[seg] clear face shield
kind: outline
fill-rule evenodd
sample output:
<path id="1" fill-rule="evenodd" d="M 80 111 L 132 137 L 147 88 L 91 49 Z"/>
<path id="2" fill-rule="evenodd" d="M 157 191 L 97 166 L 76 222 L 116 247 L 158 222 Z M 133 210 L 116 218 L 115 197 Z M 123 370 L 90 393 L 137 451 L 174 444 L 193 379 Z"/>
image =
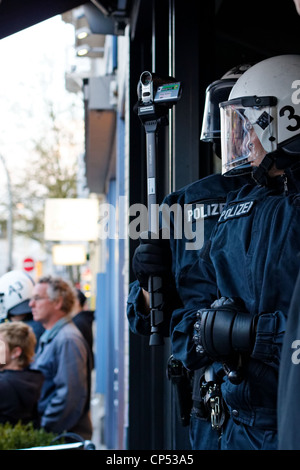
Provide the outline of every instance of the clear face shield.
<path id="1" fill-rule="evenodd" d="M 233 100 L 220 104 L 221 128 L 222 174 L 229 176 L 250 173 L 254 167 L 259 165 L 266 154 L 275 150 L 277 146 L 276 105 L 274 107 L 274 97 L 268 97 L 258 98 L 256 97 L 245 98 Z M 257 98 L 261 101 L 262 105 L 255 106 Z"/>
<path id="2" fill-rule="evenodd" d="M 219 80 L 214 82 L 206 89 L 205 102 L 202 125 L 200 140 L 207 142 L 219 142 L 220 138 L 220 114 L 219 103 L 223 101 L 228 99 L 229 94 L 237 80 L 227 79 L 225 80 Z"/>

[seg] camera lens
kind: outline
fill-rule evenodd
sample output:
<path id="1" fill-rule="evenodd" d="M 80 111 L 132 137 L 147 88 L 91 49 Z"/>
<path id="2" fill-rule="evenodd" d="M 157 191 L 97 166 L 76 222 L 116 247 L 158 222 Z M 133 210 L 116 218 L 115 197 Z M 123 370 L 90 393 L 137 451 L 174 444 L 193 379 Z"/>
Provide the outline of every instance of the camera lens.
<path id="1" fill-rule="evenodd" d="M 140 79 L 141 83 L 146 86 L 147 85 L 149 85 L 152 81 L 152 76 L 150 72 L 145 71 L 145 72 L 142 73 Z"/>

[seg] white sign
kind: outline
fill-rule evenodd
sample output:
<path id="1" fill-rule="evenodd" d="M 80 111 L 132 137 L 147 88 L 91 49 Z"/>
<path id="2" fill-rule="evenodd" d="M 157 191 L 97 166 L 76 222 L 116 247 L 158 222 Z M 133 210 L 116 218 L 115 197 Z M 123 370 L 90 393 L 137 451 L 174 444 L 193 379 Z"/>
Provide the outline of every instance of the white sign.
<path id="1" fill-rule="evenodd" d="M 44 234 L 45 240 L 60 241 L 89 241 L 96 240 L 98 236 L 98 228 L 99 206 L 97 199 L 88 199 L 84 198 L 74 199 L 54 199 L 46 199 L 45 204 L 45 230 Z"/>
<path id="2" fill-rule="evenodd" d="M 52 257 L 54 265 L 80 265 L 86 263 L 86 253 L 84 245 L 74 244 L 63 244 L 59 245 L 54 245 L 52 248 Z"/>

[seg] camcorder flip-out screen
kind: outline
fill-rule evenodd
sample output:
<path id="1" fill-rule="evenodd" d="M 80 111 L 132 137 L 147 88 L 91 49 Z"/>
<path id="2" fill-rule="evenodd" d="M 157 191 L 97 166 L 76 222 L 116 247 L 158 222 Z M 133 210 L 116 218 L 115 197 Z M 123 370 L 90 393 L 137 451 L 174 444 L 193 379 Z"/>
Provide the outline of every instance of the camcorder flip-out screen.
<path id="1" fill-rule="evenodd" d="M 179 100 L 180 96 L 180 82 L 176 82 L 174 83 L 170 83 L 162 85 L 158 87 L 153 101 L 158 103 L 171 101 L 174 102 Z"/>

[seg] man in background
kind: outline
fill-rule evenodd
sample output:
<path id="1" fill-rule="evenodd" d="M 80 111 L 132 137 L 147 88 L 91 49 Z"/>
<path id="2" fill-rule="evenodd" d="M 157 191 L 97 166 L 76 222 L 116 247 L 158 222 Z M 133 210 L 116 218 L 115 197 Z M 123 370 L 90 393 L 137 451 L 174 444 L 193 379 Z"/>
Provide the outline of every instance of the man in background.
<path id="1" fill-rule="evenodd" d="M 94 311 L 89 309 L 87 303 L 87 298 L 84 294 L 80 289 L 76 289 L 76 297 L 74 307 L 72 313 L 72 317 L 73 321 L 82 334 L 86 341 L 90 349 L 91 356 L 92 362 L 92 367 L 94 367 L 93 341 L 93 331 Z"/>
<path id="2" fill-rule="evenodd" d="M 91 371 L 89 349 L 82 335 L 72 321 L 71 314 L 75 301 L 75 291 L 64 279 L 48 276 L 41 278 L 34 287 L 30 304 L 34 320 L 41 322 L 46 330 L 41 337 L 33 368 L 40 370 L 45 377 L 38 408 L 41 419 L 41 426 L 50 432 L 60 433 L 66 431 L 76 433 L 85 439 L 91 439 L 92 429 L 89 410 L 90 406 L 90 375 Z"/>

